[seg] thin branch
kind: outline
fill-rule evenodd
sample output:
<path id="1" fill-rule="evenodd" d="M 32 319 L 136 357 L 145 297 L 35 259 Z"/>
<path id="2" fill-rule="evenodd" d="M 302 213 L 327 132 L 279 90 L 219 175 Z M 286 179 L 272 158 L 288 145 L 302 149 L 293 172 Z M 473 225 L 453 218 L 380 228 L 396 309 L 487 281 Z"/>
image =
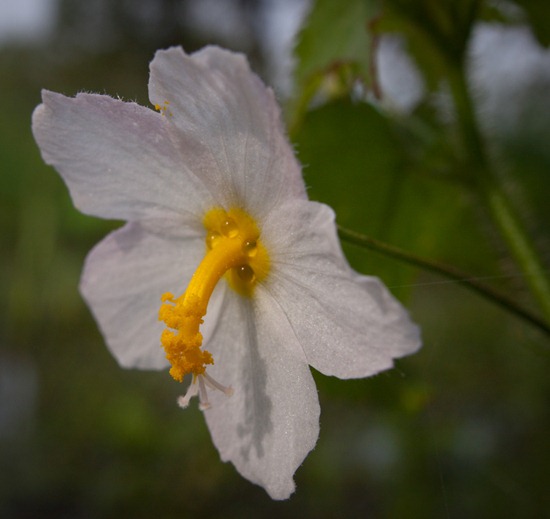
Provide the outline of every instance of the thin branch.
<path id="1" fill-rule="evenodd" d="M 376 251 L 385 255 L 402 261 L 425 270 L 433 272 L 462 285 L 528 322 L 550 337 L 550 325 L 540 318 L 521 306 L 511 297 L 496 290 L 486 283 L 455 267 L 421 257 L 409 252 L 354 231 L 338 226 L 338 233 L 341 240 L 354 245 Z"/>

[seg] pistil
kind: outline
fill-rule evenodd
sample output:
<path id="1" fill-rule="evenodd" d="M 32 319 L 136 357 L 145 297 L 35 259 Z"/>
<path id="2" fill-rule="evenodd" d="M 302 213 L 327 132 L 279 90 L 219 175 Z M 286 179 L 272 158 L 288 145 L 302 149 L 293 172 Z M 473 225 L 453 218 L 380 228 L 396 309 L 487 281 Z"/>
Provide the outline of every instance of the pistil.
<path id="1" fill-rule="evenodd" d="M 245 212 L 239 209 L 231 209 L 227 211 L 221 208 L 214 208 L 205 215 L 206 240 L 207 252 L 192 277 L 184 294 L 175 299 L 172 293 L 165 293 L 161 298 L 163 303 L 159 311 L 159 319 L 169 327 L 161 334 L 161 343 L 171 364 L 170 374 L 176 380 L 181 382 L 186 374 L 193 374 L 193 384 L 204 384 L 203 375 L 209 383 L 211 378 L 206 373 L 206 366 L 215 363 L 210 352 L 201 349 L 203 338 L 199 328 L 207 311 L 208 303 L 217 283 L 227 273 L 229 285 L 241 295 L 250 296 L 257 282 L 264 279 L 269 269 L 269 261 L 267 253 L 259 239 L 260 233 L 254 220 Z"/>

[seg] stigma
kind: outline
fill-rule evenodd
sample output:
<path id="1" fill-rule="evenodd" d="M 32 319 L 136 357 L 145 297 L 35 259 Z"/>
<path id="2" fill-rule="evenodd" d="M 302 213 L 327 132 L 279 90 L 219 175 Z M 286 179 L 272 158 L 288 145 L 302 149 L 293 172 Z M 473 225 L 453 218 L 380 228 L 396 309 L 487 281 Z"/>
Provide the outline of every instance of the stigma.
<path id="1" fill-rule="evenodd" d="M 234 208 L 227 210 L 215 207 L 206 213 L 203 220 L 205 231 L 206 250 L 205 255 L 193 275 L 185 292 L 177 298 L 171 293 L 164 293 L 161 298 L 162 304 L 159 311 L 159 320 L 164 322 L 167 327 L 159 338 L 171 365 L 170 374 L 177 381 L 182 382 L 185 375 L 193 374 L 193 381 L 186 395 L 180 398 L 180 406 L 185 407 L 192 396 L 199 394 L 202 409 L 209 407 L 205 386 L 231 394 L 231 388 L 224 387 L 206 373 L 207 366 L 215 363 L 211 353 L 201 348 L 203 339 L 200 329 L 207 311 L 208 302 L 216 286 L 223 278 L 231 288 L 244 297 L 251 297 L 257 284 L 263 281 L 268 275 L 270 266 L 268 254 L 261 240 L 260 231 L 254 219 L 242 209 Z"/>

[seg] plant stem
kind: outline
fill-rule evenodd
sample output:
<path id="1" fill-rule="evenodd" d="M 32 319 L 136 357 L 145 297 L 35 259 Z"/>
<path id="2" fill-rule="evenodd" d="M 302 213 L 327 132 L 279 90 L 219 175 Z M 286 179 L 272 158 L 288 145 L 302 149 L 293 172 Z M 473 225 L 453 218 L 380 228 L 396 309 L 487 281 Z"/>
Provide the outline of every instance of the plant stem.
<path id="1" fill-rule="evenodd" d="M 341 240 L 351 244 L 365 248 L 405 262 L 411 265 L 433 272 L 462 285 L 528 322 L 550 337 L 550 326 L 543 320 L 518 304 L 514 299 L 496 290 L 492 287 L 467 273 L 452 266 L 424 258 L 394 246 L 385 243 L 357 232 L 338 226 L 338 233 Z"/>
<path id="2" fill-rule="evenodd" d="M 517 219 L 507 199 L 502 192 L 492 188 L 485 194 L 494 219 L 500 230 L 506 239 L 511 250 L 517 262 L 521 267 L 525 275 L 526 283 L 536 298 L 546 319 L 550 322 L 550 283 L 546 271 L 540 261 L 535 249 L 523 227 Z"/>
<path id="3" fill-rule="evenodd" d="M 455 105 L 457 120 L 461 135 L 469 175 L 478 187 L 486 204 L 493 222 L 504 239 L 513 257 L 525 275 L 526 284 L 537 301 L 546 320 L 550 323 L 550 280 L 542 262 L 530 237 L 505 193 L 501 188 L 496 174 L 492 171 L 489 160 L 484 149 L 483 140 L 477 124 L 474 107 L 470 96 L 463 64 L 449 68 L 449 79 Z"/>

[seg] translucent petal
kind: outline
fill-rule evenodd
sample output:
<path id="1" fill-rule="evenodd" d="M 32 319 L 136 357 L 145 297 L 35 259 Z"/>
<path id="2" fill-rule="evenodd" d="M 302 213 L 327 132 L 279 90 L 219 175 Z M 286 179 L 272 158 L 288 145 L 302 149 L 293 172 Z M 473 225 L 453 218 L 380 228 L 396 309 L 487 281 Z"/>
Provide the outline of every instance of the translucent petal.
<path id="1" fill-rule="evenodd" d="M 190 278 L 204 251 L 203 239 L 190 232 L 185 240 L 181 236 L 163 235 L 150 232 L 137 223 L 130 223 L 109 235 L 90 252 L 86 260 L 80 288 L 97 321 L 109 348 L 122 366 L 128 367 L 160 369 L 168 365 L 159 340 L 165 325 L 157 320 L 161 294 L 171 292 L 176 296 L 184 291 Z M 206 343 L 209 335 L 207 322 L 216 321 L 220 298 L 215 291 L 208 309 L 207 321 L 202 329 Z"/>
<path id="2" fill-rule="evenodd" d="M 217 186 L 219 201 L 226 206 L 237 205 L 246 208 L 251 214 L 260 217 L 287 197 L 306 197 L 300 168 L 285 135 L 280 119 L 280 112 L 271 90 L 266 88 L 256 75 L 251 72 L 244 56 L 214 47 L 207 47 L 194 54 L 186 55 L 180 47 L 157 52 L 151 64 L 149 91 L 151 102 L 166 107 L 166 117 L 180 132 L 179 142 L 188 167 L 209 186 Z"/>
<path id="3" fill-rule="evenodd" d="M 419 329 L 410 319 L 406 310 L 390 293 L 378 278 L 358 275 L 349 268 L 339 247 L 332 210 L 324 205 L 307 202 L 290 204 L 278 210 L 263 229 L 266 245 L 272 252 L 272 271 L 262 290 L 258 290 L 257 303 L 264 313 L 276 322 L 272 328 L 280 330 L 281 339 L 292 333 L 296 337 L 301 349 L 294 352 L 297 358 L 306 358 L 308 363 L 323 373 L 341 378 L 351 378 L 369 376 L 392 366 L 393 359 L 415 352 L 420 346 Z M 275 220 L 284 231 L 280 232 L 272 225 Z M 309 222 L 305 226 L 297 222 Z"/>
<path id="4" fill-rule="evenodd" d="M 231 461 L 242 475 L 251 481 L 264 487 L 273 499 L 287 499 L 294 489 L 293 475 L 307 454 L 315 446 L 319 431 L 319 405 L 315 385 L 307 364 L 297 361 L 280 342 L 280 337 L 271 326 L 272 322 L 253 308 L 252 300 L 243 298 L 229 290 L 223 305 L 219 323 L 210 342 L 209 348 L 215 358 L 215 364 L 207 370 L 220 382 L 233 388 L 231 398 L 218 391 L 209 392 L 211 408 L 204 412 L 214 442 L 224 461 Z M 284 340 L 295 340 L 291 335 Z"/>
<path id="5" fill-rule="evenodd" d="M 37 107 L 33 115 L 33 132 L 45 161 L 56 168 L 68 185 L 74 204 L 85 213 L 106 218 L 130 220 L 163 218 L 181 214 L 198 215 L 199 222 L 204 208 L 212 204 L 208 191 L 201 182 L 188 171 L 165 117 L 147 108 L 101 95 L 79 94 L 73 99 L 57 93 L 42 91 L 43 103 Z"/>

